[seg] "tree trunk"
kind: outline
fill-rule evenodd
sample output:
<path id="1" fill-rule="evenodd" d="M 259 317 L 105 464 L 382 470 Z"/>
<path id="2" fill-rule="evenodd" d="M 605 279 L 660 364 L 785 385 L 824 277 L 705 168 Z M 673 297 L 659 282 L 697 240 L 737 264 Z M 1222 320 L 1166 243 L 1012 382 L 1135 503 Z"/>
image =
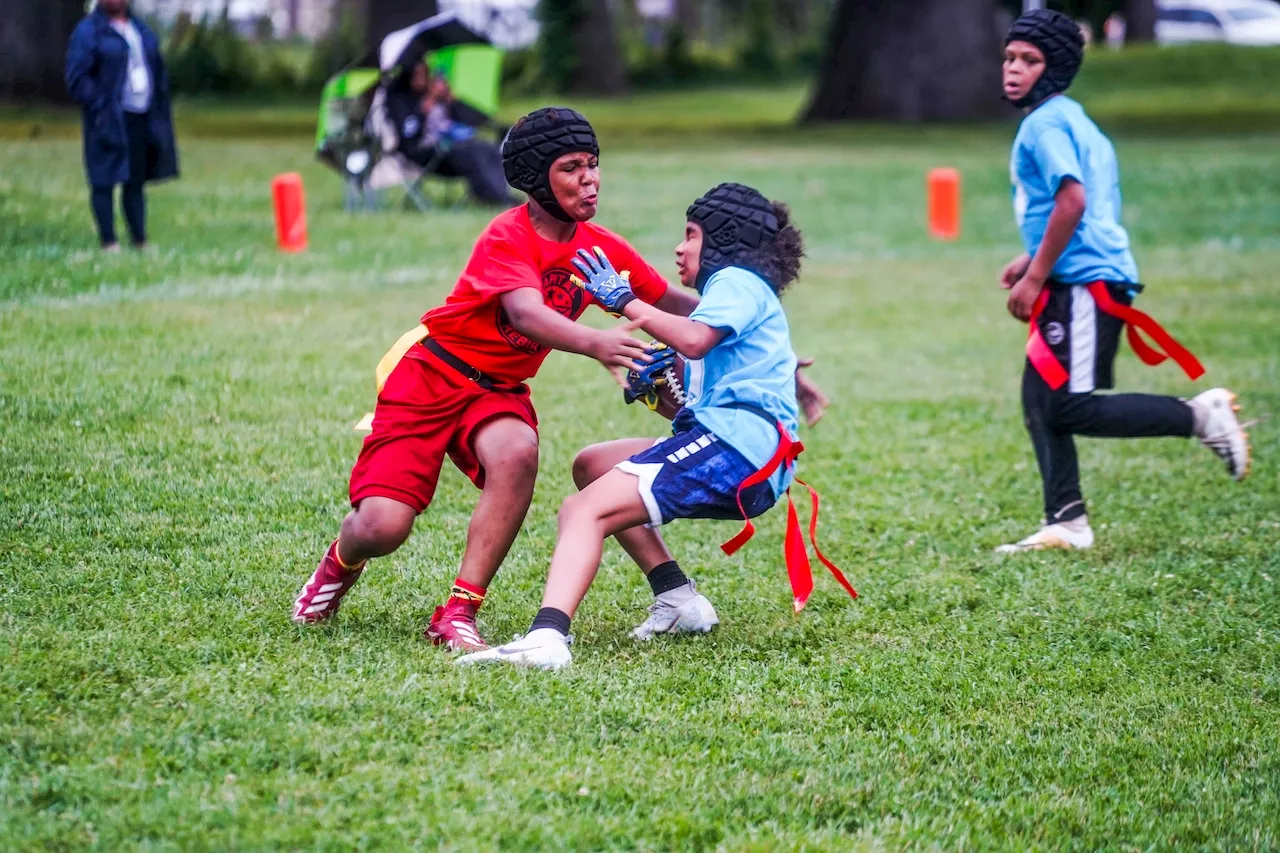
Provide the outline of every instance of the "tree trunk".
<path id="1" fill-rule="evenodd" d="M 990 0 L 841 0 L 832 17 L 825 57 L 818 73 L 812 98 L 802 120 L 812 122 L 858 119 L 910 122 L 975 119 L 1009 114 L 1000 96 L 1000 52 L 1003 33 L 998 31 L 997 9 Z"/>
<path id="2" fill-rule="evenodd" d="M 807 35 L 812 24 L 812 0 L 791 0 L 791 2 L 775 4 L 774 13 L 780 29 L 787 35 L 793 37 Z"/>
<path id="3" fill-rule="evenodd" d="M 366 40 L 371 45 L 379 44 L 386 35 L 437 14 L 438 8 L 436 0 L 363 0 L 364 11 L 363 20 L 365 27 Z"/>
<path id="4" fill-rule="evenodd" d="M 1154 42 L 1155 34 L 1155 25 L 1158 14 L 1155 0 L 1125 0 L 1123 10 L 1125 21 L 1125 43 Z"/>
<path id="5" fill-rule="evenodd" d="M 676 0 L 676 7 L 675 22 L 683 31 L 686 38 L 691 41 L 697 38 L 701 30 L 701 18 L 698 0 Z"/>
<path id="6" fill-rule="evenodd" d="M 84 0 L 0 0 L 0 62 L 0 98 L 19 103 L 61 103 L 69 100 L 64 81 L 66 51 L 72 30 L 85 14 Z"/>
<path id="7" fill-rule="evenodd" d="M 584 16 L 574 35 L 578 59 L 571 88 L 574 93 L 607 96 L 616 96 L 627 92 L 627 82 L 622 49 L 618 39 L 612 14 L 607 0 L 584 0 Z"/>

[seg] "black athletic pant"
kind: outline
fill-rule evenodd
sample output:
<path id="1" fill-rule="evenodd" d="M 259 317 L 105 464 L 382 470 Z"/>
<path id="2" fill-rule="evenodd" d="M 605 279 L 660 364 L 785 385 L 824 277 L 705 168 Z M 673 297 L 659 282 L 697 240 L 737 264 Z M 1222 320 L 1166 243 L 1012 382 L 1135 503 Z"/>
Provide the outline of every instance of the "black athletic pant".
<path id="1" fill-rule="evenodd" d="M 454 145 L 447 150 L 434 167 L 436 171 L 445 176 L 458 175 L 465 179 L 475 200 L 485 204 L 499 204 L 510 203 L 512 199 L 503 168 L 500 148 L 483 140 L 468 140 Z M 418 142 L 411 142 L 401 146 L 401 150 L 407 157 L 425 168 L 436 158 L 436 149 Z"/>
<path id="2" fill-rule="evenodd" d="M 1046 524 L 1074 519 L 1087 513 L 1080 485 L 1077 455 L 1073 435 L 1105 438 L 1190 437 L 1195 423 L 1191 408 L 1179 398 L 1139 394 L 1095 395 L 1095 390 L 1114 388 L 1113 366 L 1124 322 L 1099 310 L 1085 287 L 1051 284 L 1050 300 L 1038 321 L 1042 335 L 1070 376 L 1068 382 L 1056 391 L 1051 389 L 1028 359 L 1021 384 L 1024 421 L 1031 438 L 1042 478 Z M 1108 285 L 1112 298 L 1128 306 L 1133 300 L 1127 285 Z"/>
<path id="3" fill-rule="evenodd" d="M 490 204 L 507 203 L 512 199 L 503 168 L 501 152 L 498 147 L 481 140 L 469 140 L 454 146 L 445 159 L 453 161 L 449 164 L 467 179 L 472 195 L 478 202 Z"/>
<path id="4" fill-rule="evenodd" d="M 136 246 L 146 242 L 146 207 L 144 189 L 148 163 L 147 115 L 125 112 L 125 121 L 130 175 L 122 190 L 122 206 L 132 241 Z M 117 242 L 114 220 L 114 186 L 92 187 L 91 204 L 101 243 L 106 246 Z"/>

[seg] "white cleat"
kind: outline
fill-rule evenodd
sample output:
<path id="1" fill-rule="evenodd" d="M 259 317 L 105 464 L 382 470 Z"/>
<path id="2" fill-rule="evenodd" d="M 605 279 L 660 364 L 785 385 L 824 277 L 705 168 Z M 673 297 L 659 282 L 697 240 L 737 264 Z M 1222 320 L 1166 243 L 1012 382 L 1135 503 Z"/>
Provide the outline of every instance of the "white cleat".
<path id="1" fill-rule="evenodd" d="M 649 616 L 643 623 L 633 630 L 632 635 L 636 640 L 648 640 L 657 634 L 707 633 L 720 623 L 715 610 L 710 601 L 702 594 L 696 594 L 679 606 L 671 605 L 657 598 L 649 608 Z"/>
<path id="2" fill-rule="evenodd" d="M 1224 461 L 1231 476 L 1237 481 L 1243 480 L 1249 472 L 1251 460 L 1251 450 L 1246 429 L 1247 424 L 1241 424 L 1237 414 L 1241 408 L 1236 404 L 1237 396 L 1226 388 L 1216 388 L 1201 393 L 1190 401 L 1191 406 L 1199 408 L 1205 415 L 1203 426 L 1196 436 L 1201 442 Z"/>
<path id="3" fill-rule="evenodd" d="M 995 553 L 1007 554 L 1054 549 L 1062 549 L 1066 550 L 1090 548 L 1094 542 L 1093 533 L 1086 520 L 1082 525 L 1071 522 L 1045 525 L 1037 532 L 1016 543 L 1002 545 L 995 549 Z"/>
<path id="4" fill-rule="evenodd" d="M 571 664 L 572 657 L 568 647 L 570 640 L 554 629 L 544 628 L 533 631 L 506 644 L 463 656 L 454 661 L 457 665 L 466 666 L 489 663 L 500 663 L 545 670 L 558 670 Z"/>

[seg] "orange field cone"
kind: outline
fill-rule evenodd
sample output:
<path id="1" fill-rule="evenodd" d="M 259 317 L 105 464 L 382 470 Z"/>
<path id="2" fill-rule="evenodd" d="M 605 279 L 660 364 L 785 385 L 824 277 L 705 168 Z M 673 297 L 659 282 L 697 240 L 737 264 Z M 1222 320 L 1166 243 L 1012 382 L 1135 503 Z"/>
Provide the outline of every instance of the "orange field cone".
<path id="1" fill-rule="evenodd" d="M 280 251 L 295 253 L 307 249 L 307 228 L 302 178 L 298 173 L 288 173 L 277 176 L 272 182 L 272 194 L 275 212 L 277 240 Z"/>
<path id="2" fill-rule="evenodd" d="M 938 168 L 930 171 L 927 178 L 928 192 L 928 215 L 930 236 L 940 240 L 957 240 L 960 234 L 961 204 L 960 173 L 952 168 Z"/>

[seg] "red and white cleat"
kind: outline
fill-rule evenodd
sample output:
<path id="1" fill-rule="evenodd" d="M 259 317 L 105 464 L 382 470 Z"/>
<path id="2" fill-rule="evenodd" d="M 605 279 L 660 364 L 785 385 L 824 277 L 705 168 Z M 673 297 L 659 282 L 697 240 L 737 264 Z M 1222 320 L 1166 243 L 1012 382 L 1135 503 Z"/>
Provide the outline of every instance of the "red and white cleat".
<path id="1" fill-rule="evenodd" d="M 430 623 L 423 635 L 435 645 L 442 645 L 453 651 L 476 652 L 490 648 L 479 634 L 475 617 L 477 608 L 471 603 L 454 598 L 450 598 L 445 605 L 437 607 Z"/>
<path id="2" fill-rule="evenodd" d="M 343 567 L 336 555 L 337 539 L 330 546 L 313 574 L 304 585 L 295 602 L 291 621 L 300 624 L 313 624 L 326 620 L 337 613 L 342 598 L 358 580 L 365 564 L 350 569 Z"/>

